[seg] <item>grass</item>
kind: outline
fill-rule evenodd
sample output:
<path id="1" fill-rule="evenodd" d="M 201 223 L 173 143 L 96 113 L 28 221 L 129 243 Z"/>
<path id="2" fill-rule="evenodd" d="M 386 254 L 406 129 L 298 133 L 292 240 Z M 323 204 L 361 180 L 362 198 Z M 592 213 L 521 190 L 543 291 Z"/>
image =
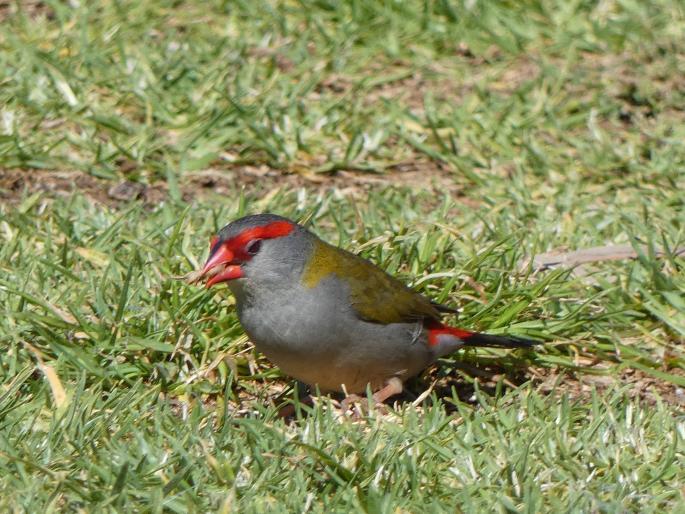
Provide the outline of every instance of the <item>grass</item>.
<path id="1" fill-rule="evenodd" d="M 0 9 L 0 106 L 0 345 L 0 507 L 12 511 L 342 511 L 659 512 L 685 509 L 682 489 L 685 308 L 683 260 L 672 251 L 685 244 L 683 93 L 685 12 L 679 2 L 409 2 L 152 2 L 17 3 Z M 400 403 L 388 414 L 373 413 L 359 421 L 341 420 L 323 399 L 289 424 L 275 417 L 277 392 L 292 398 L 288 379 L 250 348 L 225 291 L 200 289 L 175 278 L 199 266 L 212 233 L 236 216 L 269 210 L 307 221 L 327 241 L 358 251 L 438 301 L 458 306 L 461 326 L 538 337 L 547 344 L 534 354 L 484 350 L 448 357 L 411 387 L 417 394 L 435 382 L 433 393 L 422 406 Z M 612 243 L 631 243 L 641 252 L 637 260 L 593 265 L 580 274 L 561 269 L 536 273 L 520 264 L 533 254 L 560 248 L 576 249 Z M 163 201 L 113 202 L 106 190 L 123 179 L 163 190 Z M 64 177 L 89 187 L 65 196 L 57 177 Z"/>

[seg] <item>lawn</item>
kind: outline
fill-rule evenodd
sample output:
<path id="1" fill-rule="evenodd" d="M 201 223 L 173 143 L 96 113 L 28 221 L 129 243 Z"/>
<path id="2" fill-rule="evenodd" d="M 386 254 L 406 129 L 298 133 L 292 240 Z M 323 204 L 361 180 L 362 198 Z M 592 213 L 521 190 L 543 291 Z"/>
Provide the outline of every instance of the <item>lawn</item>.
<path id="1" fill-rule="evenodd" d="M 685 512 L 685 259 L 685 81 L 685 7 L 679 1 L 346 1 L 68 1 L 0 2 L 0 422 L 0 510 L 15 512 L 93 511 L 208 512 Z M 209 239 L 220 227 L 244 213 L 273 211 L 307 223 L 323 238 L 367 257 L 433 299 L 459 308 L 458 323 L 466 328 L 532 337 L 546 342 L 534 351 L 471 350 L 450 356 L 409 384 L 407 396 L 360 417 L 345 416 L 324 396 L 289 420 L 277 417 L 278 406 L 295 398 L 292 382 L 253 349 L 237 322 L 231 297 L 222 286 L 207 291 L 182 279 L 205 261 Z M 538 254 L 629 244 L 637 258 L 540 269 L 532 260 Z"/>

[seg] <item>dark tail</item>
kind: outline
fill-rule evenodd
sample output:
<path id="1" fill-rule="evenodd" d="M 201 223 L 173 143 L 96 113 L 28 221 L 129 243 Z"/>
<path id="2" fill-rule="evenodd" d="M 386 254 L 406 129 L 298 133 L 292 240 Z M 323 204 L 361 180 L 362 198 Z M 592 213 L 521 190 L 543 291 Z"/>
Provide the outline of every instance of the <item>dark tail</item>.
<path id="1" fill-rule="evenodd" d="M 513 348 L 529 348 L 535 345 L 542 344 L 542 342 L 534 340 L 512 336 L 502 336 L 469 332 L 467 337 L 462 336 L 465 346 L 482 347 Z"/>
<path id="2" fill-rule="evenodd" d="M 513 348 L 528 348 L 543 342 L 534 340 L 512 336 L 500 336 L 473 332 L 459 328 L 446 326 L 446 325 L 436 323 L 428 326 L 428 338 L 430 346 L 445 345 L 445 352 L 449 352 L 461 346 L 484 347 Z"/>

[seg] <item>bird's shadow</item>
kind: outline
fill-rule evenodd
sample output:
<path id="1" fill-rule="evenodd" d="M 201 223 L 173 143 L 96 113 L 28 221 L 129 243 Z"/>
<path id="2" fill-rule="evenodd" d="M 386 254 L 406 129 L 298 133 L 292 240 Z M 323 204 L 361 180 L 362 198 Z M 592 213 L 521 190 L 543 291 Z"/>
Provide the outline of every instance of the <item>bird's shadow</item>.
<path id="1" fill-rule="evenodd" d="M 387 399 L 383 404 L 401 409 L 410 404 L 425 406 L 440 404 L 449 413 L 457 411 L 459 404 L 478 404 L 483 396 L 495 399 L 531 380 L 531 375 L 527 372 L 532 363 L 530 359 L 509 355 L 494 362 L 490 359 L 484 360 L 477 357 L 448 360 L 434 364 L 417 377 L 412 378 L 405 383 L 403 392 Z M 293 406 L 297 403 L 311 405 L 311 398 L 324 395 L 309 389 L 305 384 L 298 384 L 283 398 L 291 408 L 284 408 L 282 418 L 293 418 L 296 410 L 306 415 L 307 409 L 298 409 Z M 333 393 L 327 395 L 339 405 L 347 398 L 343 393 Z"/>

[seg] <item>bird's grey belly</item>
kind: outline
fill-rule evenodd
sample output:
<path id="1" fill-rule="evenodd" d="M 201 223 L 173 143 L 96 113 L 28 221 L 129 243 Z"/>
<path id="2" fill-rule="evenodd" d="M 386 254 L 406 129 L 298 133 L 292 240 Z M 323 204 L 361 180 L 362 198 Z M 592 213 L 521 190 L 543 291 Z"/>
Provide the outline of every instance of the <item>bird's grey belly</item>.
<path id="1" fill-rule="evenodd" d="M 363 393 L 368 385 L 374 390 L 382 387 L 387 379 L 394 376 L 404 379 L 417 374 L 436 358 L 427 345 L 424 330 L 420 323 L 382 325 L 362 321 L 354 317 L 353 313 L 341 303 L 324 299 L 317 302 L 302 301 L 295 292 L 290 296 L 268 305 L 239 305 L 238 312 L 241 323 L 258 350 L 263 353 L 286 374 L 325 391 L 346 391 L 350 393 Z"/>

